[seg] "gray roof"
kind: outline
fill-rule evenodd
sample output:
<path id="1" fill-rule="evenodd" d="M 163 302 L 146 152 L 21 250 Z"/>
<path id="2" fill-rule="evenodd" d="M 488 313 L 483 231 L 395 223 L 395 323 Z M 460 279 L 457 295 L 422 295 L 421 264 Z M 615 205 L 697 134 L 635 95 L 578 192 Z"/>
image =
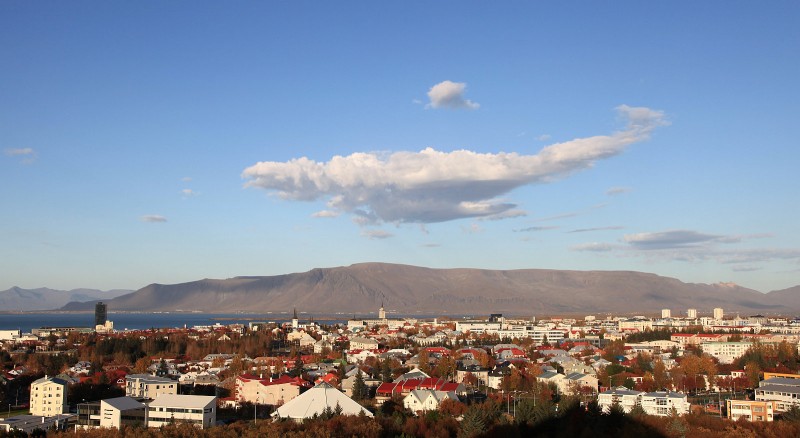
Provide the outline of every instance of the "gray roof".
<path id="1" fill-rule="evenodd" d="M 674 398 L 683 399 L 687 397 L 685 394 L 669 391 L 657 391 L 653 392 L 646 393 L 642 396 L 648 397 L 665 398 Z"/>
<path id="2" fill-rule="evenodd" d="M 163 377 L 147 374 L 130 374 L 126 376 L 126 381 L 140 380 L 143 383 L 177 383 L 173 380 L 165 377 Z"/>
<path id="3" fill-rule="evenodd" d="M 774 385 L 782 385 L 789 386 L 800 387 L 800 379 L 796 379 L 780 377 L 774 377 L 769 379 L 766 379 L 760 382 L 759 386 Z"/>
<path id="4" fill-rule="evenodd" d="M 800 394 L 800 386 L 773 385 L 765 385 L 755 389 L 757 393 L 762 391 L 779 392 L 783 393 Z"/>
<path id="5" fill-rule="evenodd" d="M 119 397 L 103 400 L 100 404 L 105 403 L 120 411 L 134 409 L 140 409 L 145 407 L 146 405 L 130 397 Z"/>

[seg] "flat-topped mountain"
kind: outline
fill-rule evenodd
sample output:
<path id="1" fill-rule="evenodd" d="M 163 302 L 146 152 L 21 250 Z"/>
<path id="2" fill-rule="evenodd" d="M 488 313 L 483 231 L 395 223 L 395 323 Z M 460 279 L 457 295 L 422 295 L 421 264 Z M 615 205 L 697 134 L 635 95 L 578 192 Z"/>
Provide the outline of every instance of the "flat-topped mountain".
<path id="1" fill-rule="evenodd" d="M 800 292 L 790 290 L 766 294 L 732 284 L 688 284 L 675 279 L 647 273 L 626 271 L 574 271 L 531 269 L 509 270 L 457 269 L 438 269 L 383 263 L 365 263 L 342 267 L 314 269 L 308 272 L 259 277 L 238 277 L 221 280 L 208 279 L 172 285 L 151 284 L 137 291 L 108 301 L 110 311 L 136 311 L 279 312 L 295 309 L 320 314 L 373 312 L 382 302 L 389 311 L 406 314 L 485 314 L 497 312 L 519 315 L 613 312 L 618 313 L 658 311 L 669 307 L 676 315 L 688 308 L 697 308 L 702 314 L 720 306 L 727 312 L 787 312 L 800 309 Z M 92 303 L 71 303 L 63 310 L 90 310 Z"/>

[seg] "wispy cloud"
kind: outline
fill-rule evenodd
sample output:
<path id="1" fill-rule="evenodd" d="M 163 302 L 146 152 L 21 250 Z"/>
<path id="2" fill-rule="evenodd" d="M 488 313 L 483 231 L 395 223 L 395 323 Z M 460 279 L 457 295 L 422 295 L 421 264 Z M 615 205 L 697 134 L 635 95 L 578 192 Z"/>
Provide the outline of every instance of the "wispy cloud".
<path id="1" fill-rule="evenodd" d="M 577 251 L 600 252 L 609 252 L 617 249 L 617 246 L 608 243 L 594 242 L 589 243 L 581 244 L 570 247 L 571 249 Z"/>
<path id="2" fill-rule="evenodd" d="M 187 176 L 188 177 L 185 177 L 181 178 L 181 181 L 186 182 L 191 182 L 192 180 L 192 178 Z"/>
<path id="3" fill-rule="evenodd" d="M 551 139 L 551 135 L 549 134 L 542 134 L 537 137 L 537 140 L 542 141 L 547 141 Z"/>
<path id="4" fill-rule="evenodd" d="M 140 217 L 141 222 L 156 223 L 162 223 L 167 222 L 167 218 L 163 216 L 159 215 L 144 215 Z"/>
<path id="5" fill-rule="evenodd" d="M 470 109 L 478 109 L 480 105 L 465 98 L 466 83 L 460 83 L 446 80 L 431 87 L 427 94 L 430 101 L 426 108 Z"/>
<path id="6" fill-rule="evenodd" d="M 462 225 L 461 227 L 462 231 L 463 232 L 467 234 L 475 234 L 483 232 L 483 228 L 477 223 L 472 223 L 467 226 Z"/>
<path id="7" fill-rule="evenodd" d="M 589 228 L 575 229 L 567 232 L 570 233 L 576 233 L 591 232 L 598 231 L 617 230 L 624 229 L 624 227 L 622 226 L 607 226 L 603 227 L 597 227 Z"/>
<path id="8" fill-rule="evenodd" d="M 667 123 L 662 112 L 644 108 L 633 108 L 623 105 L 616 110 L 629 121 L 624 129 L 609 135 L 581 138 L 548 146 L 535 155 L 521 155 L 517 153 L 481 153 L 465 150 L 446 152 L 428 148 L 418 152 L 372 153 L 357 153 L 347 156 L 336 156 L 327 162 L 319 162 L 303 157 L 284 162 L 260 162 L 245 169 L 242 174 L 246 187 L 254 187 L 277 193 L 283 199 L 294 201 L 312 201 L 327 197 L 328 210 L 352 214 L 359 225 L 385 223 L 433 223 L 465 218 L 478 218 L 518 216 L 516 203 L 502 201 L 499 197 L 524 185 L 550 183 L 579 171 L 590 168 L 598 161 L 620 154 L 631 144 L 648 139 L 653 129 Z"/>
<path id="9" fill-rule="evenodd" d="M 556 226 L 531 226 L 533 227 L 528 227 L 520 229 L 515 229 L 512 231 L 517 232 L 535 232 L 551 230 L 557 229 L 560 227 Z"/>
<path id="10" fill-rule="evenodd" d="M 197 192 L 196 192 L 191 189 L 182 189 L 181 192 L 182 196 L 186 197 L 190 197 L 198 195 L 197 194 Z"/>
<path id="11" fill-rule="evenodd" d="M 374 229 L 368 230 L 362 230 L 361 235 L 370 239 L 385 239 L 389 238 L 393 236 L 393 234 L 389 232 L 384 230 Z"/>
<path id="12" fill-rule="evenodd" d="M 8 148 L 4 150 L 4 155 L 11 157 L 21 157 L 24 164 L 29 164 L 35 161 L 37 155 L 34 149 L 30 148 Z"/>
<path id="13" fill-rule="evenodd" d="M 656 249 L 684 248 L 688 246 L 694 246 L 708 242 L 729 242 L 729 237 L 725 236 L 702 233 L 690 230 L 667 230 L 669 231 L 642 233 L 625 235 L 623 241 L 639 249 L 651 250 Z"/>
<path id="14" fill-rule="evenodd" d="M 426 243 L 426 244 L 419 245 L 424 248 L 436 248 L 441 247 L 441 244 L 437 243 Z"/>
<path id="15" fill-rule="evenodd" d="M 713 261 L 717 263 L 736 265 L 731 269 L 738 272 L 760 269 L 757 264 L 779 260 L 800 262 L 800 249 L 788 248 L 762 248 L 740 247 L 740 244 L 748 243 L 753 240 L 767 238 L 773 235 L 765 233 L 755 234 L 727 235 L 707 233 L 691 230 L 667 230 L 665 231 L 640 233 L 624 235 L 619 239 L 619 243 L 595 242 L 577 245 L 570 248 L 575 251 L 612 252 L 616 255 L 630 257 L 642 257 L 652 261 L 663 260 L 694 262 Z"/>
<path id="16" fill-rule="evenodd" d="M 339 216 L 340 214 L 337 212 L 329 210 L 322 210 L 312 214 L 311 216 L 315 218 L 334 218 Z"/>
<path id="17" fill-rule="evenodd" d="M 610 187 L 605 193 L 609 196 L 615 196 L 627 193 L 632 191 L 633 190 L 629 187 Z"/>

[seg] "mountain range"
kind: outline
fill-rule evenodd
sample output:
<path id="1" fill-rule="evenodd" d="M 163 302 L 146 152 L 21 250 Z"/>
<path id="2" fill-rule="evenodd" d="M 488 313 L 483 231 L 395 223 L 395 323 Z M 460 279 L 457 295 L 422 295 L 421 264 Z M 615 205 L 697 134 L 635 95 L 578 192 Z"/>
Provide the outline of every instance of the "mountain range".
<path id="1" fill-rule="evenodd" d="M 461 269 L 438 269 L 383 263 L 363 263 L 344 267 L 318 268 L 306 272 L 272 276 L 254 276 L 225 279 L 206 279 L 173 285 L 151 284 L 134 292 L 107 301 L 109 311 L 175 311 L 232 312 L 285 312 L 295 309 L 312 314 L 373 313 L 383 304 L 389 312 L 401 314 L 452 315 L 501 313 L 524 316 L 534 315 L 653 312 L 669 307 L 677 317 L 690 307 L 708 315 L 716 307 L 722 307 L 726 312 L 787 313 L 800 309 L 800 286 L 766 294 L 730 283 L 695 284 L 653 274 L 629 271 L 578 271 L 535 269 L 507 270 Z M 91 310 L 93 303 L 68 303 L 62 310 Z"/>
<path id="2" fill-rule="evenodd" d="M 116 290 L 104 291 L 92 289 L 55 290 L 47 288 L 27 289 L 13 287 L 4 291 L 0 291 L 0 310 L 7 311 L 24 311 L 49 310 L 61 307 L 71 302 L 94 302 L 99 300 L 103 301 L 134 292 L 130 290 Z"/>

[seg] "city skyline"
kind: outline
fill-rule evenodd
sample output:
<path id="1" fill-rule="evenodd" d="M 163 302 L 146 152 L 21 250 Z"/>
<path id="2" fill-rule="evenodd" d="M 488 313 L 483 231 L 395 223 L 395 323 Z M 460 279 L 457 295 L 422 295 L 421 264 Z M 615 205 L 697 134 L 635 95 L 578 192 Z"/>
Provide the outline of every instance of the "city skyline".
<path id="1" fill-rule="evenodd" d="M 793 122 L 800 109 L 798 45 L 800 6 L 792 1 L 760 5 L 744 2 L 584 5 L 445 3 L 364 4 L 351 2 L 308 5 L 275 3 L 224 5 L 207 2 L 116 4 L 89 2 L 79 4 L 7 2 L 0 5 L 0 45 L 5 62 L 0 74 L 0 236 L 0 290 L 18 287 L 137 289 L 151 283 L 173 284 L 207 278 L 283 274 L 367 262 L 399 263 L 436 268 L 611 270 L 643 271 L 697 283 L 732 282 L 764 292 L 800 285 L 800 240 L 794 222 L 800 211 Z"/>

